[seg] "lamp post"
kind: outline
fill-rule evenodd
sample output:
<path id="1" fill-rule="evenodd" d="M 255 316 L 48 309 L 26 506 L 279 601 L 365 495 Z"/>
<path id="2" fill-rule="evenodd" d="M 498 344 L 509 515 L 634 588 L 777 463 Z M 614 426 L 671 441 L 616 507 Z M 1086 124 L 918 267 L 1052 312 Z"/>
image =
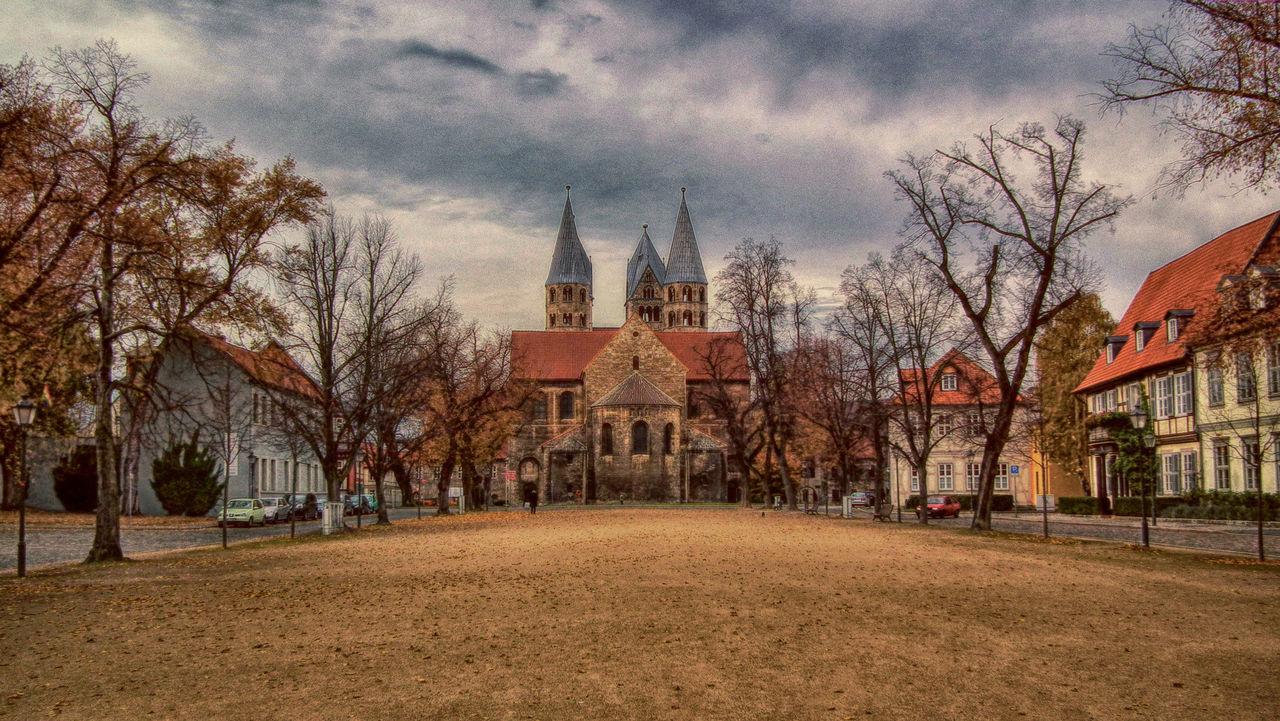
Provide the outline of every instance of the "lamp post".
<path id="1" fill-rule="evenodd" d="M 1155 436 L 1147 427 L 1147 412 L 1139 405 L 1130 412 L 1130 416 L 1133 426 L 1139 433 L 1142 439 L 1143 445 L 1148 450 L 1154 448 L 1155 442 Z M 1147 517 L 1147 480 L 1144 474 L 1138 474 L 1141 479 L 1141 491 L 1142 543 L 1144 547 L 1150 547 L 1149 529 Z"/>
<path id="2" fill-rule="evenodd" d="M 21 442 L 19 484 L 21 489 L 19 511 L 19 531 L 17 549 L 17 577 L 25 577 L 26 565 L 25 520 L 25 508 L 28 494 L 29 478 L 26 455 L 28 430 L 34 420 L 36 412 L 36 405 L 24 397 L 13 409 L 15 420 L 21 431 L 20 438 Z"/>

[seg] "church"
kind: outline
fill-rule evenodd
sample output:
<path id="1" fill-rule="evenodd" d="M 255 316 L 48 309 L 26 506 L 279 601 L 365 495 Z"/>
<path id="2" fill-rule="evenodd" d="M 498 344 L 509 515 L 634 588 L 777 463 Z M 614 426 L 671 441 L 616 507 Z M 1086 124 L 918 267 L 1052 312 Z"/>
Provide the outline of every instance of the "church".
<path id="1" fill-rule="evenodd" d="M 514 503 L 536 489 L 542 502 L 738 500 L 739 481 L 730 470 L 724 420 L 715 417 L 700 399 L 715 386 L 745 398 L 750 389 L 745 352 L 740 334 L 708 331 L 708 284 L 683 189 L 671 243 L 664 263 L 644 227 L 624 274 L 626 319 L 621 327 L 604 328 L 593 326 L 593 267 L 579 237 L 566 185 L 566 200 L 545 284 L 545 327 L 538 331 L 513 331 L 511 341 L 514 378 L 538 388 L 522 425 L 505 446 L 506 496 Z"/>

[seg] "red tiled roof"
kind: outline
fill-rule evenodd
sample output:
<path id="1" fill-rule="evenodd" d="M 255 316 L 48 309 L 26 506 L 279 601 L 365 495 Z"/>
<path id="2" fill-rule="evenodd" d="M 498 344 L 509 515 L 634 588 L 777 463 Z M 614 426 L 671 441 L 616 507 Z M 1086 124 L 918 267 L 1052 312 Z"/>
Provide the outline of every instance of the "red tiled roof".
<path id="1" fill-rule="evenodd" d="M 257 352 L 234 345 L 220 338 L 192 328 L 196 339 L 230 359 L 252 379 L 264 385 L 317 399 L 321 396 L 315 383 L 286 351 L 273 340 L 261 351 Z"/>
<path id="2" fill-rule="evenodd" d="M 512 331 L 512 353 L 517 377 L 546 381 L 575 381 L 580 379 L 585 368 L 618 332 L 619 328 L 597 328 L 590 331 Z M 717 341 L 723 342 L 728 361 L 735 367 L 729 375 L 731 380 L 748 381 L 745 350 L 737 332 L 654 332 L 658 338 L 688 370 L 687 380 L 711 380 L 711 375 L 702 358 L 710 344 Z"/>
<path id="3" fill-rule="evenodd" d="M 936 406 L 955 405 L 972 405 L 981 404 L 994 405 L 1000 403 L 1000 392 L 995 378 L 988 372 L 957 349 L 952 348 L 926 371 L 925 378 L 932 379 L 944 368 L 950 366 L 957 370 L 957 390 L 943 390 L 940 382 L 934 387 L 932 404 Z M 919 392 L 919 372 L 915 369 L 907 369 L 901 372 L 902 382 L 908 393 Z"/>
<path id="4" fill-rule="evenodd" d="M 1203 321 L 1210 317 L 1216 300 L 1216 288 L 1223 275 L 1241 273 L 1266 239 L 1272 235 L 1280 213 L 1273 213 L 1231 230 L 1149 274 L 1112 334 L 1128 337 L 1111 363 L 1107 363 L 1105 347 L 1089 373 L 1074 391 L 1078 393 L 1102 389 L 1124 378 L 1183 361 L 1187 355 L 1184 331 L 1171 344 L 1163 331 L 1154 332 L 1141 352 L 1135 352 L 1134 327 L 1139 322 L 1163 322 L 1169 310 L 1194 310 L 1196 315 L 1191 322 Z"/>

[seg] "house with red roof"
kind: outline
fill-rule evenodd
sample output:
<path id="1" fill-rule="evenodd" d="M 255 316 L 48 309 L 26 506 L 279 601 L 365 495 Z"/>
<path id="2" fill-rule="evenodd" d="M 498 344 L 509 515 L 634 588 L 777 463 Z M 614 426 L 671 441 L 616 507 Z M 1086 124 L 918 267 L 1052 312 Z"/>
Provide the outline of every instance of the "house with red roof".
<path id="1" fill-rule="evenodd" d="M 236 345 L 221 337 L 192 328 L 178 330 L 147 362 L 157 364 L 145 415 L 139 419 L 134 440 L 138 443 L 136 477 L 140 511 L 149 514 L 165 514 L 152 488 L 152 463 L 173 441 L 189 441 L 193 432 L 224 469 L 229 497 L 278 498 L 293 494 L 326 493 L 321 466 L 303 444 L 295 449 L 282 429 L 282 404 L 305 405 L 320 397 L 316 384 L 279 343 L 271 341 L 257 351 Z"/>
<path id="2" fill-rule="evenodd" d="M 952 348 L 924 371 L 905 369 L 900 372 L 901 392 L 893 401 L 897 418 L 890 425 L 890 444 L 894 449 L 890 472 L 890 493 L 897 493 L 895 503 L 905 502 L 907 494 L 973 494 L 977 492 L 985 435 L 984 426 L 993 416 L 1001 396 L 996 381 L 989 372 L 958 349 Z M 1022 398 L 995 479 L 995 494 L 1011 496 L 1018 506 L 1032 506 L 1035 494 L 1054 491 L 1045 485 L 1046 472 L 1041 456 L 1033 441 L 1031 402 Z M 930 452 L 928 473 L 924 474 L 927 487 L 922 490 L 919 471 L 910 463 L 906 449 L 904 422 L 920 423 L 915 417 L 921 398 L 928 399 L 932 421 L 930 430 L 931 442 L 936 443 Z"/>
<path id="3" fill-rule="evenodd" d="M 1109 413 L 1130 413 L 1146 396 L 1160 470 L 1156 493 L 1173 496 L 1196 487 L 1242 490 L 1247 479 L 1231 443 L 1230 423 L 1216 425 L 1210 422 L 1222 407 L 1248 403 L 1223 388 L 1235 370 L 1204 362 L 1212 348 L 1196 347 L 1197 332 L 1205 323 L 1216 323 L 1224 287 L 1264 267 L 1269 272 L 1280 250 L 1276 236 L 1280 213 L 1273 213 L 1232 229 L 1148 274 L 1091 370 L 1074 391 L 1086 401 L 1092 415 L 1098 419 Z M 1104 425 L 1089 431 L 1089 483 L 1103 513 L 1109 512 L 1116 497 L 1137 494 L 1136 486 L 1112 471 L 1117 449 Z M 1277 369 L 1276 397 L 1280 397 L 1280 357 L 1257 359 Z"/>
<path id="4" fill-rule="evenodd" d="M 536 491 L 541 502 L 587 502 L 617 499 L 672 500 L 735 500 L 737 483 L 729 472 L 723 422 L 704 412 L 696 401 L 699 389 L 713 382 L 728 383 L 745 396 L 750 387 L 744 346 L 738 333 L 710 332 L 707 327 L 707 283 L 683 190 L 672 241 L 665 263 L 654 248 L 646 224 L 625 272 L 627 321 L 618 329 L 593 326 L 593 268 L 578 233 L 570 199 L 566 202 L 544 290 L 546 306 L 544 330 L 513 331 L 511 338 L 514 378 L 536 385 L 537 392 L 518 431 L 504 445 L 501 459 L 507 503 L 519 503 Z"/>

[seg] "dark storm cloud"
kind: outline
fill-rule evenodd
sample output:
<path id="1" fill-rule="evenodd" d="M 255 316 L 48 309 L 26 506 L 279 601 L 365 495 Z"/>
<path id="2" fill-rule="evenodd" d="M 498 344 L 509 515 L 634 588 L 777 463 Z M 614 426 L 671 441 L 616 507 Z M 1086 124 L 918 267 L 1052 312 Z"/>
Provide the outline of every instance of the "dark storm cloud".
<path id="1" fill-rule="evenodd" d="M 530 96 L 547 96 L 560 94 L 564 89 L 568 79 L 567 75 L 560 73 L 556 73 L 544 68 L 538 71 L 521 73 L 516 79 L 517 90 L 521 95 Z"/>
<path id="2" fill-rule="evenodd" d="M 327 4 L 326 0 L 193 0 L 114 0 L 116 5 L 125 11 L 139 7 L 149 7 L 186 24 L 195 26 L 218 35 L 256 35 L 266 28 L 274 27 L 282 23 L 303 27 L 322 22 Z"/>
<path id="3" fill-rule="evenodd" d="M 395 52 L 395 56 L 399 58 L 416 58 L 437 61 L 448 66 L 494 74 L 502 74 L 502 70 L 498 65 L 484 58 L 465 50 L 442 50 L 424 41 L 415 39 L 408 39 L 401 42 Z"/>

